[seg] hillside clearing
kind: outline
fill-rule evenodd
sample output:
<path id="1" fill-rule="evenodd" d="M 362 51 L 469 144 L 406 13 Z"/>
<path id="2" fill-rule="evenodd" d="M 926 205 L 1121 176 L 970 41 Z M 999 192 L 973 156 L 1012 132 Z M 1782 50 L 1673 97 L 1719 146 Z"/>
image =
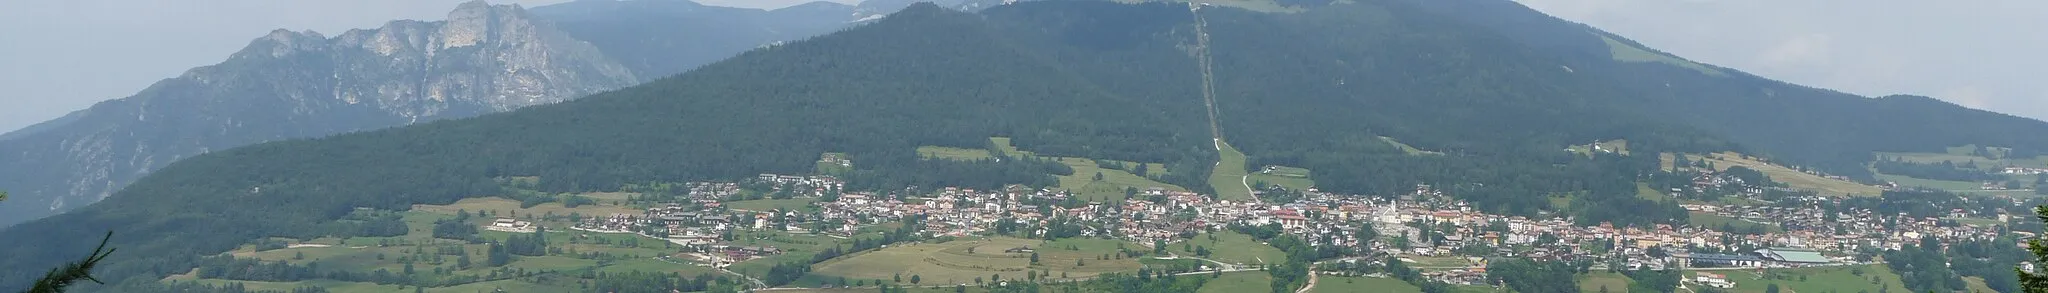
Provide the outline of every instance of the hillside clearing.
<path id="1" fill-rule="evenodd" d="M 1169 243 L 1169 247 L 1178 247 L 1184 243 L 1206 248 L 1212 252 L 1208 259 L 1226 263 L 1245 264 L 1276 264 L 1284 262 L 1286 254 L 1278 249 L 1255 240 L 1251 236 L 1233 231 L 1225 231 L 1198 235 L 1190 239 L 1175 243 Z M 1174 248 L 1178 254 L 1178 248 Z"/>
<path id="2" fill-rule="evenodd" d="M 1725 73 L 1707 66 L 1668 55 L 1654 52 L 1623 42 L 1605 34 L 1595 33 L 1600 35 L 1603 41 L 1608 45 L 1613 59 L 1617 61 L 1630 62 L 1650 62 L 1663 63 L 1683 68 L 1695 70 L 1705 74 L 1722 77 Z"/>
<path id="3" fill-rule="evenodd" d="M 1689 160 L 1698 161 L 1703 160 L 1712 164 L 1716 171 L 1724 171 L 1730 167 L 1741 166 L 1762 172 L 1773 180 L 1785 184 L 1794 189 L 1816 192 L 1820 195 L 1829 196 L 1876 196 L 1881 194 L 1882 190 L 1875 186 L 1865 185 L 1845 180 L 1828 178 L 1773 164 L 1733 152 L 1726 152 L 1709 155 L 1686 154 Z M 1660 166 L 1665 169 L 1671 169 L 1675 157 L 1671 153 L 1660 154 Z"/>
<path id="4" fill-rule="evenodd" d="M 1423 150 L 1401 142 L 1393 138 L 1384 136 L 1378 137 L 1383 141 L 1392 145 L 1397 148 L 1402 150 L 1405 153 L 1411 155 L 1443 155 L 1443 153 L 1439 152 Z"/>
<path id="5" fill-rule="evenodd" d="M 977 278 L 987 279 L 992 275 L 1002 275 L 1007 278 L 1025 278 L 1029 271 L 1041 271 L 1054 276 L 1066 275 L 1070 278 L 1083 278 L 1109 272 L 1126 272 L 1135 271 L 1142 266 L 1135 257 L 1101 259 L 1102 256 L 1114 254 L 1115 240 L 1065 240 L 1048 243 L 1038 240 L 1002 237 L 983 239 L 964 239 L 941 243 L 913 243 L 894 245 L 878 250 L 830 260 L 814 266 L 814 274 L 831 277 L 842 277 L 850 279 L 893 279 L 896 275 L 919 276 L 926 284 L 948 284 L 971 283 Z M 1040 255 L 1040 264 L 1030 264 L 1030 252 L 1006 252 L 1020 247 L 1030 247 Z M 1124 244 L 1132 249 L 1144 249 L 1134 244 Z M 1066 249 L 1068 244 L 1087 249 Z"/>
<path id="6" fill-rule="evenodd" d="M 734 209 L 753 211 L 786 210 L 811 210 L 816 209 L 815 203 L 819 198 L 793 198 L 791 199 L 765 199 L 757 200 L 737 201 L 725 203 L 727 207 Z"/>
<path id="7" fill-rule="evenodd" d="M 1058 176 L 1060 187 L 1078 194 L 1084 199 L 1100 201 L 1111 201 L 1122 197 L 1127 188 L 1134 188 L 1140 190 L 1157 187 L 1175 191 L 1187 191 L 1182 187 L 1168 184 L 1137 175 L 1124 170 L 1101 168 L 1094 159 L 1061 157 L 1056 159 L 1061 163 L 1069 166 L 1075 171 L 1072 175 Z M 1094 174 L 1103 174 L 1103 180 L 1094 180 Z"/>
<path id="8" fill-rule="evenodd" d="M 1787 292 L 1875 292 L 1905 289 L 1900 276 L 1884 265 L 1861 265 L 1812 268 L 1782 269 L 1771 269 L 1762 274 L 1744 271 L 1716 271 L 1717 274 L 1726 274 L 1730 280 L 1737 283 L 1737 287 L 1729 292 L 1750 293 L 1763 293 L 1769 284 L 1776 283 Z M 1870 281 L 1874 276 L 1882 281 L 1875 284 Z"/>
<path id="9" fill-rule="evenodd" d="M 1249 272 L 1240 272 L 1226 273 L 1219 277 L 1208 280 L 1196 293 L 1230 293 L 1253 292 L 1270 292 L 1272 278 L 1269 273 L 1261 271 L 1251 271 Z"/>
<path id="10" fill-rule="evenodd" d="M 1421 288 L 1397 279 L 1388 278 L 1354 277 L 1325 275 L 1318 276 L 1319 280 L 1315 288 L 1307 292 L 1316 293 L 1366 292 L 1413 293 L 1421 293 Z"/>
<path id="11" fill-rule="evenodd" d="M 1160 182 L 1132 172 L 1142 163 L 1149 176 L 1155 172 L 1166 174 L 1167 168 L 1161 163 L 1144 163 L 1124 161 L 1114 161 L 1130 166 L 1131 170 L 1102 168 L 1096 159 L 1067 157 L 1053 157 L 1053 159 L 1072 168 L 1075 172 L 1070 175 L 1058 176 L 1059 187 L 1072 192 L 1084 199 L 1094 201 L 1114 201 L 1122 198 L 1127 188 L 1142 190 L 1155 187 L 1175 191 L 1188 191 L 1185 187 Z M 1006 137 L 991 137 L 990 141 L 1008 157 L 1038 157 L 1035 153 L 1019 150 L 1011 143 L 1011 139 Z M 1103 175 L 1103 180 L 1095 180 L 1094 176 L 1099 173 Z M 924 152 L 925 148 L 921 147 L 920 152 Z"/>
<path id="12" fill-rule="evenodd" d="M 1578 275 L 1577 282 L 1581 292 L 1624 292 L 1628 289 L 1631 279 L 1621 274 L 1601 272 L 1597 273 Z"/>
<path id="13" fill-rule="evenodd" d="M 466 211 L 472 213 L 483 211 L 489 211 L 501 217 L 511 217 L 515 214 L 544 215 L 548 214 L 566 216 L 573 213 L 588 216 L 610 215 L 617 214 L 639 214 L 645 211 L 622 206 L 610 205 L 585 205 L 574 208 L 568 208 L 558 202 L 544 203 L 528 208 L 520 208 L 521 203 L 515 200 L 495 197 L 485 198 L 467 198 L 448 205 L 414 205 L 412 210 L 453 215 L 456 211 Z"/>
<path id="14" fill-rule="evenodd" d="M 1614 153 L 1624 155 L 1629 155 L 1628 142 L 1625 140 L 1612 140 L 1608 141 L 1598 141 L 1591 144 L 1567 146 L 1567 151 L 1586 156 L 1590 156 L 1597 152 L 1606 153 Z"/>
<path id="15" fill-rule="evenodd" d="M 920 146 L 915 149 L 919 155 L 923 157 L 952 160 L 967 161 L 990 159 L 995 158 L 986 149 L 975 149 L 935 146 Z"/>
<path id="16" fill-rule="evenodd" d="M 1208 180 L 1211 188 L 1215 190 L 1219 199 L 1238 201 L 1250 201 L 1255 199 L 1245 180 L 1249 174 L 1246 170 L 1247 159 L 1245 155 L 1218 138 L 1215 143 L 1219 150 L 1219 162 L 1212 170 Z"/>

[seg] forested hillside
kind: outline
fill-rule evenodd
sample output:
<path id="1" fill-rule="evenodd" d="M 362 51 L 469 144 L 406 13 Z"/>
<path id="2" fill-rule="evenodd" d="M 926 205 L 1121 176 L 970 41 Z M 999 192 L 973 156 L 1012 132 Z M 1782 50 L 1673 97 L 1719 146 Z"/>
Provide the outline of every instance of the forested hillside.
<path id="1" fill-rule="evenodd" d="M 1676 107 L 1707 101 L 1681 91 L 1653 91 L 1621 77 L 1637 63 L 1597 63 L 1501 30 L 1501 24 L 1437 16 L 1440 7 L 1391 0 L 1317 6 L 1299 13 L 1266 14 L 1216 6 L 1195 11 L 1180 3 L 1121 4 L 1098 1 L 1025 2 L 968 14 L 923 3 L 873 23 L 826 36 L 759 49 L 685 73 L 571 102 L 479 117 L 324 138 L 286 141 L 228 150 L 180 161 L 91 207 L 0 231 L 0 267 L 48 267 L 65 260 L 104 230 L 114 230 L 123 256 L 106 263 L 104 275 L 119 282 L 151 283 L 254 238 L 341 236 L 317 227 L 363 207 L 395 210 L 500 193 L 495 177 L 534 176 L 540 192 L 611 191 L 628 184 L 747 178 L 760 173 L 810 173 L 821 153 L 843 153 L 857 164 L 846 176 L 849 190 L 890 191 L 910 186 L 994 188 L 1005 184 L 1050 185 L 1060 168 L 1032 160 L 924 160 L 914 151 L 921 146 L 984 149 L 992 136 L 1011 137 L 1015 147 L 1041 155 L 1164 163 L 1170 173 L 1160 181 L 1201 191 L 1219 155 L 1212 139 L 1199 60 L 1213 60 L 1217 128 L 1254 162 L 1248 166 L 1279 165 L 1306 167 L 1324 191 L 1379 196 L 1399 195 L 1429 183 L 1490 213 L 1520 215 L 1560 212 L 1586 224 L 1683 223 L 1688 214 L 1673 201 L 1638 198 L 1637 180 L 1660 171 L 1658 156 L 1564 150 L 1596 141 L 1624 140 L 1635 154 L 1742 152 L 1753 146 L 1786 157 L 1823 163 L 1861 147 L 1821 148 L 1827 144 L 1875 140 L 1828 131 L 1863 132 L 1863 125 L 1837 124 L 1803 127 L 1807 138 L 1785 138 L 1794 130 L 1758 129 L 1745 119 L 1795 119 L 1799 112 L 1736 111 L 1746 107 L 1802 108 L 1823 98 L 1728 99 L 1746 104 L 1671 119 Z M 32 277 L 27 271 L 0 273 L 0 288 L 18 287 Z M 1928 116 L 2000 122 L 2003 118 L 1954 111 Z M 2017 132 L 2032 131 L 2031 124 L 2015 122 L 1986 128 Z M 1389 138 L 1441 154 L 1416 155 L 1389 142 Z M 1909 99 L 1864 100 L 1881 106 Z M 658 45 L 634 52 L 659 55 Z M 2024 139 L 1985 140 L 2023 144 Z M 1562 206 L 1552 196 L 1569 196 Z"/>
<path id="2" fill-rule="evenodd" d="M 26 223 L 4 230 L 6 267 L 46 267 L 67 259 L 69 251 L 103 230 L 114 230 L 125 259 L 110 260 L 102 274 L 114 280 L 148 282 L 184 270 L 200 257 L 217 253 L 260 236 L 313 237 L 322 232 L 305 229 L 340 217 L 356 207 L 403 209 L 414 203 L 443 203 L 497 191 L 489 179 L 498 176 L 539 176 L 544 190 L 614 189 L 625 183 L 747 177 L 764 172 L 801 173 L 811 169 L 820 152 L 846 152 L 875 178 L 853 179 L 864 189 L 885 189 L 906 185 L 991 187 L 1005 183 L 1041 183 L 1051 180 L 1043 171 L 1022 162 L 974 163 L 917 159 L 913 149 L 921 144 L 982 148 L 990 135 L 1016 136 L 1018 145 L 1045 146 L 1051 156 L 1060 145 L 1075 145 L 1108 158 L 1209 156 L 1198 147 L 1160 149 L 1164 145 L 1203 146 L 1208 139 L 1202 132 L 1118 131 L 1112 125 L 1200 125 L 1192 116 L 1145 110 L 1177 107 L 1190 102 L 1166 97 L 1140 99 L 1113 94 L 1037 54 L 1013 47 L 976 16 L 923 5 L 863 28 L 751 53 L 687 74 L 570 103 L 533 107 L 519 112 L 319 139 L 286 141 L 224 151 L 176 163 L 103 202 L 72 213 Z M 9 271 L 0 276 L 0 287 L 21 287 L 35 271 Z"/>
<path id="3" fill-rule="evenodd" d="M 2048 152 L 2048 122 L 1967 108 L 1928 97 L 1897 95 L 1871 98 L 1777 81 L 1731 69 L 1688 61 L 1595 28 L 1551 17 L 1511 1 L 1485 0 L 1400 0 L 1394 5 L 1411 6 L 1432 15 L 1464 22 L 1557 57 L 1576 74 L 1597 76 L 1630 99 L 1613 103 L 1636 112 L 1697 126 L 1787 163 L 1802 165 L 1868 182 L 1876 181 L 1865 165 L 1873 160 L 1872 152 L 1942 152 L 1943 148 L 1973 144 L 2014 148 L 2019 157 L 2031 157 Z"/>

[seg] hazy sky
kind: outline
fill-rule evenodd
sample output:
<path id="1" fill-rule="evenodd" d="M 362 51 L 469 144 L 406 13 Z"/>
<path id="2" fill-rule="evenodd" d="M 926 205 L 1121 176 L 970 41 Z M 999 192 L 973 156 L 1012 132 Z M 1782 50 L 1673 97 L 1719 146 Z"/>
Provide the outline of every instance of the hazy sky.
<path id="1" fill-rule="evenodd" d="M 2048 64 L 2048 1 L 2027 0 L 1925 1 L 1917 0 L 1515 0 L 1560 18 L 1586 23 L 1688 59 L 1729 67 L 1771 78 L 1869 96 L 1912 94 L 1931 96 L 1969 107 L 2041 119 L 2048 118 L 2048 84 L 2039 77 Z"/>
<path id="2" fill-rule="evenodd" d="M 1929 95 L 1973 107 L 2039 118 L 2048 116 L 2048 84 L 2030 76 L 2048 66 L 2048 28 L 2048 1 L 2026 0 L 1928 1 L 1906 0 L 1845 1 L 1830 0 L 1517 0 L 1566 19 L 1588 23 L 1690 59 L 1731 67 L 1782 80 L 1866 95 L 1909 93 Z M 351 28 L 372 28 L 392 19 L 439 20 L 461 0 L 17 0 L 0 9 L 0 133 L 59 116 L 103 100 L 126 97 L 160 79 L 174 77 L 188 68 L 213 64 L 272 29 L 313 30 L 332 36 Z M 806 0 L 702 0 L 709 4 L 748 7 L 782 7 Z M 565 0 L 493 0 L 533 7 Z"/>

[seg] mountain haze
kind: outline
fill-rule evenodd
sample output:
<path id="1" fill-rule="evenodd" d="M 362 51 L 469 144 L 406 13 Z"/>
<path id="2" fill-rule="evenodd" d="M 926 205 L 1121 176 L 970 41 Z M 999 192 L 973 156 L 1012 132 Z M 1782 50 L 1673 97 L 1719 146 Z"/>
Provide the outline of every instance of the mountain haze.
<path id="1" fill-rule="evenodd" d="M 1636 177 L 1661 170 L 1655 153 L 1742 151 L 1825 167 L 1840 167 L 1877 150 L 1918 150 L 1971 143 L 2048 151 L 2048 123 L 1962 108 L 1921 97 L 1864 98 L 1771 81 L 1729 69 L 1685 61 L 1581 25 L 1557 20 L 1504 0 L 1360 0 L 1323 4 L 1292 0 L 1299 13 L 1263 13 L 1222 6 L 1091 1 L 1027 1 L 968 13 L 926 3 L 832 34 L 757 49 L 684 72 L 688 65 L 646 66 L 680 43 L 637 40 L 636 24 L 659 23 L 662 17 L 575 17 L 617 9 L 598 1 L 535 14 L 562 17 L 561 27 L 617 60 L 629 60 L 627 79 L 652 81 L 559 104 L 535 105 L 514 111 L 319 138 L 289 139 L 208 153 L 169 164 L 100 203 L 0 230 L 0 267 L 51 267 L 110 229 L 123 254 L 103 267 L 114 285 L 87 288 L 113 292 L 156 292 L 163 277 L 188 272 L 197 257 L 219 254 L 261 237 L 351 237 L 335 220 L 359 208 L 400 209 L 500 193 L 497 178 L 532 175 L 545 192 L 610 191 L 627 184 L 747 178 L 762 173 L 809 174 L 822 152 L 845 153 L 857 166 L 845 175 L 850 190 L 887 191 L 939 186 L 990 188 L 1013 184 L 1049 187 L 1060 168 L 1032 159 L 956 161 L 919 158 L 917 146 L 987 148 L 991 136 L 1011 137 L 1017 148 L 1043 155 L 1163 163 L 1169 172 L 1158 180 L 1204 192 L 1222 141 L 1238 146 L 1254 164 L 1306 167 L 1324 191 L 1377 196 L 1401 195 L 1429 183 L 1489 213 L 1523 216 L 1569 216 L 1583 224 L 1610 223 L 1625 226 L 1684 223 L 1688 213 L 1674 202 L 1639 198 Z M 1627 140 L 1634 155 L 1560 152 L 1568 146 L 1603 140 Z M 31 272 L 0 272 L 0 287 L 17 287 L 31 280 Z M 1410 155 L 1389 138 L 1441 155 Z M 64 132 L 58 127 L 11 141 Z M 280 45 L 254 46 L 266 57 Z M 1552 204 L 1562 194 L 1570 205 Z"/>
<path id="2" fill-rule="evenodd" d="M 261 142 L 321 136 L 483 114 L 559 102 L 676 73 L 764 45 L 830 32 L 867 17 L 858 7 L 826 3 L 771 10 L 707 6 L 680 0 L 607 1 L 586 0 L 531 9 L 473 1 L 459 6 L 442 21 L 397 20 L 375 29 L 357 29 L 330 38 L 317 33 L 277 30 L 255 41 L 220 64 L 193 69 L 178 77 L 164 80 L 133 96 L 102 103 L 55 120 L 0 135 L 0 181 L 15 197 L 0 208 L 0 227 L 93 203 L 153 170 L 190 156 Z"/>
<path id="3" fill-rule="evenodd" d="M 7 207 L 9 216 L 88 205 L 149 171 L 184 157 L 257 142 L 306 137 L 514 109 L 526 106 L 557 102 L 582 94 L 629 85 L 638 79 L 624 67 L 600 54 L 593 46 L 575 39 L 513 6 L 491 6 L 476 1 L 452 11 L 447 22 L 394 21 L 378 29 L 353 30 L 330 39 L 316 33 L 278 30 L 254 41 L 221 64 L 193 69 L 178 77 L 161 81 L 132 97 L 100 103 L 59 125 L 0 142 L 1 181 L 21 197 Z"/>

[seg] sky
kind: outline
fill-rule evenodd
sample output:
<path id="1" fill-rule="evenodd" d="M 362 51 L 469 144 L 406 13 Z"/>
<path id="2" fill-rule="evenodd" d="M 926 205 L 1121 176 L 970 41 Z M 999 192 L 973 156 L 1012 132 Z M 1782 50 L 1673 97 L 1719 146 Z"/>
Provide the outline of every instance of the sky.
<path id="1" fill-rule="evenodd" d="M 2037 77 L 2048 64 L 2048 23 L 2048 1 L 2032 0 L 1921 1 L 1913 0 L 1515 0 L 1552 16 L 1591 25 L 1690 60 L 1733 68 L 1764 77 L 1868 96 L 1907 94 L 1930 96 L 1965 106 L 2038 119 L 2048 118 L 2048 83 Z"/>
<path id="2" fill-rule="evenodd" d="M 1918 0 L 1515 0 L 1561 18 L 1587 23 L 1689 59 L 1739 69 L 1766 77 L 1869 96 L 1905 93 L 1927 95 L 1972 107 L 2037 118 L 2048 117 L 2048 84 L 2031 76 L 2048 63 L 2038 52 L 2048 52 L 2047 0 L 1922 1 Z M 272 29 L 311 30 L 330 36 L 352 28 L 373 28 L 394 19 L 438 20 L 463 0 L 15 0 L 0 10 L 0 91 L 0 132 L 10 131 L 85 108 L 99 101 L 126 97 L 159 80 L 176 76 L 190 68 L 216 63 Z M 713 5 L 765 8 L 790 6 L 807 0 L 700 0 Z M 491 0 L 497 4 L 516 3 L 532 7 L 566 0 Z"/>

